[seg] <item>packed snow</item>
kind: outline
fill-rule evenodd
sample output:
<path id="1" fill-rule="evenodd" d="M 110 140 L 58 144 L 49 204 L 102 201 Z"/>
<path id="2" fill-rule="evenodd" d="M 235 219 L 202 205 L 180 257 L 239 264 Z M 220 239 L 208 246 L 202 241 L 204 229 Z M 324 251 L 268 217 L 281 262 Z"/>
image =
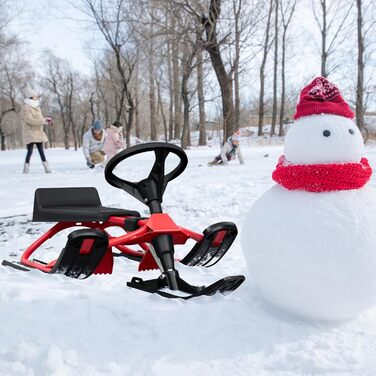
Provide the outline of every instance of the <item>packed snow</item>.
<path id="1" fill-rule="evenodd" d="M 188 301 L 170 300 L 128 288 L 125 283 L 136 275 L 145 279 L 157 277 L 158 271 L 137 273 L 137 265 L 129 260 L 116 257 L 113 275 L 96 275 L 84 280 L 74 280 L 58 275 L 47 275 L 37 271 L 23 272 L 0 266 L 0 375 L 187 375 L 374 375 L 376 371 L 376 308 L 371 308 L 353 320 L 333 324 L 317 321 L 305 321 L 277 310 L 265 302 L 257 289 L 247 268 L 240 244 L 239 236 L 226 256 L 212 268 L 178 266 L 180 275 L 192 284 L 208 284 L 228 275 L 244 274 L 247 278 L 244 284 L 232 294 L 198 298 Z M 220 152 L 218 147 L 193 148 L 187 152 L 189 160 L 187 170 L 166 188 L 163 207 L 176 223 L 199 232 L 215 222 L 230 220 L 236 223 L 241 233 L 246 214 L 257 199 L 274 184 L 270 176 L 282 152 L 282 145 L 252 145 L 243 147 L 244 166 L 233 160 L 228 167 L 208 167 L 207 162 Z M 0 259 L 17 260 L 24 249 L 52 225 L 31 222 L 34 190 L 39 187 L 94 186 L 98 189 L 103 205 L 137 210 L 147 216 L 146 206 L 106 182 L 101 167 L 89 171 L 80 150 L 47 149 L 46 154 L 54 173 L 44 174 L 38 155 L 33 155 L 30 175 L 21 174 L 24 150 L 0 152 Z M 66 233 L 51 239 L 37 257 L 48 261 L 59 253 L 66 241 Z M 147 172 L 147 159 L 140 158 L 128 162 L 137 174 Z M 368 146 L 365 154 L 372 166 L 376 166 L 376 146 Z M 193 244 L 188 244 L 177 249 L 177 255 L 184 255 Z M 376 187 L 374 176 L 368 185 Z"/>

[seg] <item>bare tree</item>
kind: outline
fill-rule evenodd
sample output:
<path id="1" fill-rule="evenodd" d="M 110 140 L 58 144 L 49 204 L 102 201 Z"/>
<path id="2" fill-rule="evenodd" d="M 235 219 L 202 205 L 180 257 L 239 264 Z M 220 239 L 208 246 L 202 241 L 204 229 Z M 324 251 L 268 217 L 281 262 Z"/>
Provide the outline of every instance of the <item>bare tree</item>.
<path id="1" fill-rule="evenodd" d="M 149 31 L 147 39 L 147 54 L 149 77 L 149 100 L 150 122 L 150 140 L 157 140 L 157 128 L 158 130 L 156 115 L 156 108 L 155 101 L 156 103 L 155 92 L 155 76 L 154 57 L 155 49 L 154 45 L 155 41 L 153 37 L 153 22 L 149 22 Z M 151 13 L 153 10 L 151 8 Z"/>
<path id="2" fill-rule="evenodd" d="M 188 82 L 194 68 L 194 59 L 198 49 L 199 39 L 193 42 L 185 41 L 183 45 L 182 68 L 183 73 L 182 76 L 182 86 L 181 93 L 182 91 L 183 109 L 183 131 L 182 135 L 181 144 L 182 148 L 185 149 L 190 145 L 190 104 L 192 96 L 193 96 L 189 89 Z M 198 33 L 197 38 L 199 38 L 202 36 Z"/>
<path id="3" fill-rule="evenodd" d="M 64 135 L 64 143 L 65 149 L 69 149 L 70 145 L 69 135 L 72 124 L 69 112 L 69 93 L 71 89 L 69 81 L 70 69 L 67 62 L 55 56 L 50 52 L 45 52 L 45 61 L 46 71 L 44 79 L 44 86 L 51 91 L 56 98 L 60 114 Z"/>
<path id="4" fill-rule="evenodd" d="M 259 73 L 260 77 L 260 84 L 259 103 L 259 107 L 258 130 L 258 136 L 263 135 L 264 109 L 265 84 L 265 72 L 267 57 L 269 51 L 271 47 L 270 29 L 271 25 L 271 18 L 273 10 L 273 0 L 269 0 L 269 6 L 267 16 L 267 20 L 263 45 L 263 51 L 262 60 Z"/>
<path id="5" fill-rule="evenodd" d="M 166 58 L 167 58 L 168 79 L 169 97 L 169 101 L 168 132 L 168 140 L 169 140 L 173 139 L 174 135 L 174 88 L 173 83 L 174 81 L 172 75 L 172 68 L 171 43 L 171 39 L 167 37 L 167 54 Z"/>
<path id="6" fill-rule="evenodd" d="M 197 53 L 196 51 L 197 59 L 197 92 L 199 111 L 199 145 L 206 145 L 206 124 L 205 107 L 204 84 L 203 56 L 203 50 L 202 45 L 200 42 L 197 47 Z M 199 33 L 199 28 L 198 31 Z"/>
<path id="7" fill-rule="evenodd" d="M 365 95 L 366 91 L 365 76 L 367 47 L 370 51 L 372 42 L 367 43 L 368 35 L 374 32 L 376 21 L 374 12 L 375 6 L 375 2 L 364 0 L 356 0 L 357 16 L 357 38 L 358 50 L 357 71 L 356 94 L 356 102 L 355 109 L 356 123 L 360 131 L 367 136 L 367 130 L 365 126 L 364 117 L 366 110 L 366 102 Z M 369 19 L 367 23 L 364 21 L 367 14 Z M 368 51 L 370 55 L 373 52 Z"/>
<path id="8" fill-rule="evenodd" d="M 274 27 L 274 56 L 273 79 L 273 95 L 272 114 L 272 118 L 270 136 L 274 136 L 275 132 L 276 123 L 277 117 L 277 84 L 278 78 L 277 74 L 278 70 L 277 71 L 278 65 L 278 57 L 279 27 L 279 0 L 275 0 L 274 9 L 275 14 Z"/>
<path id="9" fill-rule="evenodd" d="M 16 111 L 18 107 L 15 99 L 31 77 L 31 70 L 28 63 L 27 63 L 22 55 L 22 43 L 15 37 L 8 37 L 0 31 L 0 146 L 1 150 L 5 150 L 6 146 L 6 137 L 12 134 L 14 135 L 17 129 L 13 124 L 13 128 L 5 124 L 5 120 L 9 114 Z M 18 138 L 21 139 L 21 133 Z"/>
<path id="10" fill-rule="evenodd" d="M 165 115 L 163 103 L 161 93 L 161 80 L 159 79 L 156 80 L 157 90 L 157 95 L 158 101 L 157 106 L 157 110 L 160 110 L 162 118 L 164 133 L 165 140 L 167 143 L 168 139 L 168 133 L 166 117 Z"/>
<path id="11" fill-rule="evenodd" d="M 181 135 L 181 124 L 182 120 L 181 99 L 180 83 L 179 52 L 179 39 L 175 37 L 171 41 L 172 49 L 171 47 L 172 61 L 172 74 L 173 80 L 174 114 L 174 139 L 180 139 Z M 176 30 L 176 18 L 174 13 L 171 18 L 171 29 L 175 34 Z"/>
<path id="12" fill-rule="evenodd" d="M 140 124 L 139 107 L 139 95 L 140 97 L 139 88 L 140 85 L 139 78 L 140 54 L 139 49 L 137 49 L 136 57 L 135 76 L 135 87 L 134 91 L 135 105 L 135 134 L 137 138 L 141 138 L 141 128 Z"/>
<path id="13" fill-rule="evenodd" d="M 130 28 L 131 24 L 126 22 L 126 12 L 131 12 L 126 5 L 132 8 L 132 4 L 127 4 L 125 0 L 78 0 L 82 6 L 81 10 L 91 17 L 102 34 L 107 44 L 110 48 L 114 56 L 116 66 L 121 82 L 121 87 L 119 105 L 116 111 L 116 120 L 120 122 L 125 111 L 129 114 L 126 119 L 126 140 L 128 147 L 130 144 L 130 133 L 133 125 L 135 106 L 130 86 L 130 82 L 136 62 L 136 55 L 131 41 L 132 31 Z"/>
<path id="14" fill-rule="evenodd" d="M 280 7 L 282 27 L 282 43 L 281 50 L 282 48 L 281 77 L 281 95 L 280 106 L 279 129 L 279 136 L 284 136 L 284 116 L 285 106 L 286 84 L 285 72 L 286 66 L 286 48 L 287 40 L 286 42 L 287 35 L 287 31 L 289 26 L 297 4 L 297 0 L 280 0 Z"/>
<path id="15" fill-rule="evenodd" d="M 346 29 L 348 17 L 353 6 L 352 2 L 337 0 L 313 0 L 312 5 L 314 17 L 320 31 L 321 41 L 321 77 L 328 77 L 328 75 L 336 70 L 339 64 L 328 65 L 328 60 L 338 48 L 338 47 L 342 45 L 347 36 Z M 319 10 L 317 10 L 316 5 L 319 1 Z"/>

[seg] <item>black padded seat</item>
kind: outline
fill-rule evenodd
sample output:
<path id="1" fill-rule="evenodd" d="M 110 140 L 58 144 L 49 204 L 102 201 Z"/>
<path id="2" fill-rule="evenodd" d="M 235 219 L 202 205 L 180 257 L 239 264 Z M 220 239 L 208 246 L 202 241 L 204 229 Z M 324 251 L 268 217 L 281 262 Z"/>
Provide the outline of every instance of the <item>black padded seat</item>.
<path id="1" fill-rule="evenodd" d="M 33 217 L 33 221 L 40 222 L 74 222 L 97 221 L 105 221 L 111 216 L 125 216 L 140 217 L 140 213 L 135 211 L 105 207 L 102 206 L 97 190 L 93 187 L 70 187 L 66 188 L 38 188 L 35 192 Z"/>

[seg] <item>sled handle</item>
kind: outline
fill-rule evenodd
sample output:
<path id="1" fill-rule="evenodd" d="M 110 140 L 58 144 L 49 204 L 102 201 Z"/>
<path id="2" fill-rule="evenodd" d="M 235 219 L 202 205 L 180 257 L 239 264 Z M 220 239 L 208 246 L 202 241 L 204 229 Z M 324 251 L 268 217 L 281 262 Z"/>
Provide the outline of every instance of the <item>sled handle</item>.
<path id="1" fill-rule="evenodd" d="M 182 173 L 188 164 L 188 159 L 186 154 L 183 149 L 175 145 L 163 142 L 151 142 L 133 146 L 120 152 L 110 159 L 105 168 L 105 177 L 108 183 L 118 188 L 122 189 L 140 201 L 149 206 L 152 213 L 161 212 L 160 205 L 162 201 L 164 192 L 168 182 L 174 179 Z M 113 173 L 114 168 L 121 162 L 130 157 L 139 154 L 150 151 L 154 151 L 155 157 L 155 162 L 147 178 L 137 182 L 131 182 L 120 178 Z M 179 164 L 172 171 L 165 175 L 165 162 L 169 153 L 175 154 L 179 159 Z"/>

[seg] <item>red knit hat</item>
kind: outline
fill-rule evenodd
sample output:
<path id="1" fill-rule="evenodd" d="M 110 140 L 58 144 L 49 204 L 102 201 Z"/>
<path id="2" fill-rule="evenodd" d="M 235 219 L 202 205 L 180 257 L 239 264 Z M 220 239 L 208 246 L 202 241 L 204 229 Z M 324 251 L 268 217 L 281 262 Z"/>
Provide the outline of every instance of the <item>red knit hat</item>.
<path id="1" fill-rule="evenodd" d="M 323 77 L 316 77 L 309 85 L 302 89 L 294 117 L 295 121 L 301 117 L 313 115 L 325 114 L 329 114 L 341 116 L 352 119 L 354 118 L 354 114 L 343 98 L 338 88 Z"/>

